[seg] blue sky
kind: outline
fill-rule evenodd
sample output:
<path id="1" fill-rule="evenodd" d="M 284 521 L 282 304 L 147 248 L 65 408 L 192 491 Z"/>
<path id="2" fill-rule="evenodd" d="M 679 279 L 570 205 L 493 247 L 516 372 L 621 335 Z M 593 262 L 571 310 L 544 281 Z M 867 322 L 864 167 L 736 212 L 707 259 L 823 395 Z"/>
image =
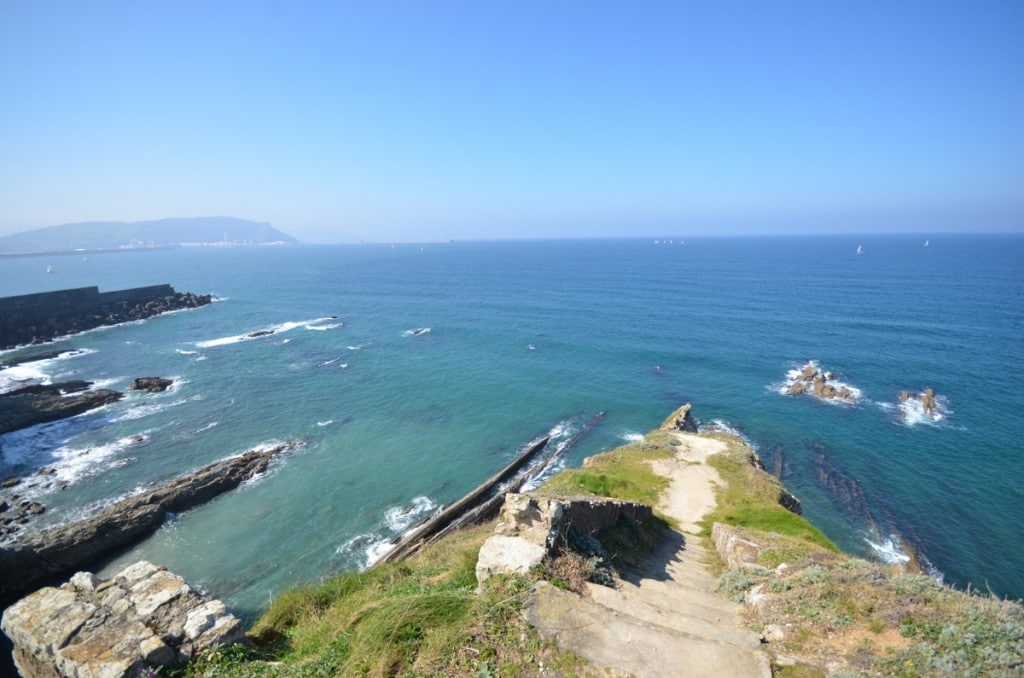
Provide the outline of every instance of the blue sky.
<path id="1" fill-rule="evenodd" d="M 268 221 L 301 239 L 315 241 L 775 233 L 1023 231 L 1024 216 L 1024 1 L 878 2 L 378 2 L 5 2 L 0 9 L 0 234 L 72 221 L 225 215 Z"/>

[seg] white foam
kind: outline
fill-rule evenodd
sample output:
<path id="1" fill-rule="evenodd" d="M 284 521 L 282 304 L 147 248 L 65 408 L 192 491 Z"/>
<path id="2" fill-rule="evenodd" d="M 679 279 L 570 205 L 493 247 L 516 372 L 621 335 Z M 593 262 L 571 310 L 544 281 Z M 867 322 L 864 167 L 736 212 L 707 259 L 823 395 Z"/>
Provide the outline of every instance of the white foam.
<path id="1" fill-rule="evenodd" d="M 896 538 L 890 536 L 880 543 L 875 543 L 870 539 L 865 537 L 865 541 L 870 545 L 879 559 L 886 564 L 901 565 L 910 561 L 910 556 L 904 553 L 900 547 Z"/>
<path id="2" fill-rule="evenodd" d="M 100 473 L 109 468 L 101 463 L 127 449 L 139 446 L 148 441 L 150 430 L 123 437 L 106 444 L 81 448 L 63 446 L 53 451 L 54 464 L 49 465 L 57 471 L 56 478 L 65 483 L 72 484 L 84 477 Z"/>
<path id="3" fill-rule="evenodd" d="M 335 323 L 329 323 L 325 325 L 305 325 L 305 329 L 309 330 L 320 331 L 325 331 L 333 329 L 344 327 L 344 323 L 340 322 Z"/>
<path id="4" fill-rule="evenodd" d="M 395 548 L 396 544 L 387 539 L 375 542 L 368 547 L 365 552 L 366 556 L 365 565 L 367 568 Z"/>
<path id="5" fill-rule="evenodd" d="M 176 353 L 180 355 L 188 356 L 191 355 L 197 355 L 199 351 L 193 351 L 180 349 L 176 349 Z"/>
<path id="6" fill-rule="evenodd" d="M 415 328 L 404 331 L 402 334 L 407 337 L 424 335 L 431 332 L 431 328 L 427 327 L 422 328 Z"/>
<path id="7" fill-rule="evenodd" d="M 630 431 L 626 431 L 620 435 L 621 439 L 629 443 L 634 443 L 641 442 L 645 439 L 643 434 Z"/>
<path id="8" fill-rule="evenodd" d="M 24 387 L 51 383 L 50 376 L 38 368 L 38 363 L 27 363 L 0 370 L 0 393 L 4 393 Z"/>
<path id="9" fill-rule="evenodd" d="M 418 519 L 436 509 L 437 505 L 429 497 L 421 496 L 414 498 L 409 504 L 399 507 L 392 507 L 385 512 L 384 518 L 388 527 L 395 532 L 401 532 L 418 521 Z"/>
<path id="10" fill-rule="evenodd" d="M 193 396 L 192 398 L 186 399 L 180 399 L 175 401 L 152 403 L 134 406 L 117 415 L 113 420 L 115 422 L 128 421 L 140 419 L 166 410 L 183 404 L 187 402 L 201 400 L 202 396 Z"/>
<path id="11" fill-rule="evenodd" d="M 317 324 L 336 319 L 329 317 L 300 321 L 291 321 L 249 332 L 245 334 L 229 336 L 211 340 L 195 342 L 195 346 L 199 348 L 207 348 L 228 345 L 262 338 L 269 336 L 281 334 L 300 327 L 311 329 L 330 329 L 317 327 Z"/>
<path id="12" fill-rule="evenodd" d="M 786 381 L 780 385 L 774 385 L 771 387 L 781 395 L 788 395 L 787 390 L 789 387 L 801 380 L 802 371 L 807 367 L 812 367 L 819 372 L 827 372 L 821 368 L 819 362 L 815 360 L 810 360 L 798 368 L 788 370 L 786 374 Z M 826 384 L 841 392 L 845 390 L 851 394 L 859 403 L 862 399 L 862 392 L 860 389 L 840 380 L 834 378 L 825 380 Z M 850 403 L 840 398 L 822 399 L 822 400 L 831 404 L 844 405 L 849 405 Z"/>
<path id="13" fill-rule="evenodd" d="M 33 385 L 46 385 L 52 383 L 54 379 L 49 375 L 53 368 L 68 360 L 85 355 L 96 353 L 94 349 L 77 349 L 65 351 L 56 357 L 19 364 L 0 370 L 0 394 L 20 388 Z"/>
<path id="14" fill-rule="evenodd" d="M 900 422 L 909 427 L 923 424 L 935 426 L 940 424 L 952 411 L 948 405 L 948 399 L 943 396 L 936 396 L 936 411 L 931 415 L 926 412 L 920 400 L 916 398 L 912 398 L 900 403 L 896 404 L 895 408 L 900 412 Z"/>
<path id="15" fill-rule="evenodd" d="M 317 426 L 320 427 L 325 427 L 334 423 L 334 422 L 333 418 L 332 420 L 320 421 L 317 422 Z"/>

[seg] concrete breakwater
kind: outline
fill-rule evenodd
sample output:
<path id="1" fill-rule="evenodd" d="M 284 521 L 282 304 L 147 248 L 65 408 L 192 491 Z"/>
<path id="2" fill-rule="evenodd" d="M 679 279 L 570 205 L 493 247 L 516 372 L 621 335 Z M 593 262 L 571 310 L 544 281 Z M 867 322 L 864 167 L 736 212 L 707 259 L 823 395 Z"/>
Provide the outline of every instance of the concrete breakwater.
<path id="1" fill-rule="evenodd" d="M 0 298 L 0 351 L 21 345 L 42 343 L 63 335 L 72 334 L 99 327 L 148 318 L 165 312 L 206 305 L 212 301 L 211 295 L 197 295 L 189 292 L 178 293 L 168 284 L 156 285 L 101 293 L 96 286 L 70 289 Z"/>

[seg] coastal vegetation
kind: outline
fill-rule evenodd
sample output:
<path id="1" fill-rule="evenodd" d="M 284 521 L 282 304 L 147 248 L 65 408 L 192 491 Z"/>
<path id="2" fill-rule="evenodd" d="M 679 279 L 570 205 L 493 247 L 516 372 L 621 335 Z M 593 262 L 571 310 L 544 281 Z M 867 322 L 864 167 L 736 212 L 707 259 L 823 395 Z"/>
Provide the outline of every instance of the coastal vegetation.
<path id="1" fill-rule="evenodd" d="M 725 442 L 727 450 L 708 459 L 723 481 L 717 491 L 717 507 L 701 523 L 708 540 L 715 522 L 731 525 L 758 550 L 754 560 L 737 568 L 718 563 L 720 594 L 745 604 L 747 626 L 762 636 L 777 676 L 873 675 L 922 676 L 1017 676 L 1024 666 L 1024 609 L 1019 603 L 952 589 L 930 577 L 844 555 L 806 519 L 779 504 L 788 493 L 778 480 L 761 469 L 754 451 L 734 436 L 713 432 L 702 434 Z M 449 536 L 404 561 L 332 578 L 318 585 L 281 594 L 250 632 L 256 649 L 210 652 L 185 670 L 185 676 L 450 675 L 532 675 L 547 667 L 565 675 L 603 675 L 601 670 L 541 639 L 522 617 L 537 578 L 579 591 L 583 580 L 607 576 L 608 569 L 593 567 L 592 553 L 567 551 L 525 577 L 495 576 L 478 589 L 474 569 L 480 545 L 494 530 L 491 522 Z M 635 442 L 587 459 L 581 469 L 567 470 L 548 480 L 539 491 L 548 494 L 609 496 L 656 506 L 669 481 L 653 472 L 651 462 L 671 458 L 679 439 L 670 431 L 658 430 Z M 618 535 L 622 541 L 607 550 L 637 552 L 649 547 L 651 535 Z M 621 558 L 615 566 L 630 567 Z"/>

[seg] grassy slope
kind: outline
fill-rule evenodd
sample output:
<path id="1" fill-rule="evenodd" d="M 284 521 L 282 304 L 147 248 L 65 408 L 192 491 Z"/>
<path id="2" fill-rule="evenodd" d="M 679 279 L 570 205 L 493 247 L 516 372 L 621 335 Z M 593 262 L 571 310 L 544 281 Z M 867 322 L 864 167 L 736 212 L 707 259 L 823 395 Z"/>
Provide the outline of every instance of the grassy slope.
<path id="1" fill-rule="evenodd" d="M 757 567 L 722 573 L 719 590 L 740 601 L 753 590 L 766 596 L 751 610 L 750 623 L 755 630 L 779 629 L 768 648 L 780 658 L 776 675 L 819 676 L 838 669 L 849 675 L 1020 675 L 1024 653 L 1024 616 L 1020 605 L 957 592 L 923 576 L 906 574 L 845 556 L 809 522 L 779 506 L 780 482 L 751 464 L 753 453 L 741 441 L 721 434 L 707 434 L 725 441 L 729 451 L 710 460 L 727 484 L 718 491 L 718 508 L 703 521 L 707 535 L 715 521 L 734 525 L 763 547 Z M 336 577 L 319 586 L 291 591 L 281 596 L 252 629 L 256 652 L 216 652 L 191 665 L 186 673 L 196 676 L 472 675 L 536 675 L 543 666 L 568 675 L 601 675 L 600 671 L 540 639 L 520 616 L 532 583 L 527 578 L 495 578 L 477 595 L 474 568 L 479 547 L 494 529 L 490 523 L 453 536 L 405 562 Z M 649 461 L 673 455 L 674 435 L 657 430 L 641 441 L 589 458 L 581 469 L 568 470 L 549 480 L 540 491 L 550 494 L 607 496 L 655 505 L 668 482 L 651 471 Z"/>

